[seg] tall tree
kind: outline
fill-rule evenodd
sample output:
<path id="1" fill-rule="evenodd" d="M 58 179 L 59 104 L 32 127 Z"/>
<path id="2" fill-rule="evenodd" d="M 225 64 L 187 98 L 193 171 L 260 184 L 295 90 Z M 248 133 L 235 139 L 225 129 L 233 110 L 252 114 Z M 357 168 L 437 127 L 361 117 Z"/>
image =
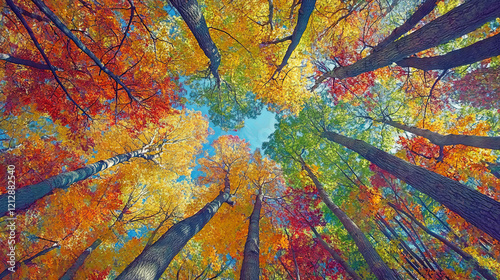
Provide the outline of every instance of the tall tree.
<path id="1" fill-rule="evenodd" d="M 497 217 L 500 217 L 500 203 L 489 197 L 458 182 L 418 166 L 414 166 L 407 162 L 372 146 L 362 141 L 349 138 L 331 131 L 325 131 L 321 135 L 329 140 L 344 146 L 356 152 L 381 168 L 388 171 L 396 177 L 406 182 L 418 190 L 428 195 L 444 205 L 495 239 L 500 240 L 500 222 Z"/>
<path id="2" fill-rule="evenodd" d="M 64 172 L 46 179 L 41 182 L 23 187 L 17 190 L 15 210 L 21 210 L 27 208 L 41 198 L 49 194 L 55 189 L 66 189 L 76 182 L 82 181 L 116 165 L 125 163 L 134 158 L 141 158 L 158 165 L 168 168 L 172 168 L 172 166 L 165 166 L 164 161 L 171 162 L 170 155 L 166 155 L 171 152 L 185 155 L 188 163 L 201 147 L 201 143 L 207 135 L 208 131 L 206 122 L 200 114 L 192 113 L 188 115 L 167 116 L 159 125 L 165 128 L 156 128 L 153 124 L 150 131 L 141 131 L 144 133 L 150 133 L 151 137 L 138 149 L 113 156 L 85 166 L 73 171 Z M 8 198 L 8 194 L 1 194 L 0 201 L 6 202 L 0 208 L 0 215 L 3 216 L 8 213 L 7 202 Z M 179 159 L 177 162 L 182 164 L 184 160 Z M 182 150 L 189 146 L 192 147 L 187 150 Z M 135 141 L 141 143 L 140 138 Z"/>
<path id="3" fill-rule="evenodd" d="M 213 143 L 216 153 L 213 157 L 209 157 L 204 160 L 205 166 L 205 170 L 213 175 L 206 179 L 216 184 L 215 188 L 221 189 L 218 196 L 193 215 L 181 221 L 173 226 L 166 232 L 155 242 L 146 248 L 138 257 L 133 260 L 116 279 L 159 279 L 167 268 L 174 257 L 178 254 L 191 238 L 205 226 L 217 212 L 223 203 L 234 204 L 231 192 L 231 180 L 241 175 L 241 168 L 248 156 L 247 144 L 237 138 L 231 137 L 222 137 Z"/>
<path id="4" fill-rule="evenodd" d="M 469 0 L 442 16 L 425 25 L 416 31 L 396 41 L 390 43 L 379 49 L 368 56 L 348 66 L 337 68 L 322 75 L 315 83 L 313 89 L 317 88 L 325 79 L 332 78 L 343 79 L 349 77 L 353 77 L 365 72 L 372 71 L 399 61 L 414 54 L 444 43 L 473 31 L 485 23 L 494 19 L 500 15 L 500 5 L 491 5 L 491 2 L 484 0 Z M 489 57 L 496 55 L 494 51 L 489 54 Z"/>
<path id="5" fill-rule="evenodd" d="M 355 240 L 357 246 L 370 268 L 372 272 L 376 275 L 378 279 L 397 279 L 397 277 L 391 269 L 390 269 L 370 243 L 363 232 L 359 228 L 333 201 L 326 192 L 316 176 L 302 158 L 300 158 L 301 164 L 306 171 L 318 190 L 319 194 L 323 201 L 327 206 L 340 220 L 353 239 Z"/>
<path id="6" fill-rule="evenodd" d="M 282 184 L 282 179 L 279 169 L 274 162 L 267 158 L 263 158 L 258 149 L 253 154 L 249 169 L 246 176 L 252 186 L 252 189 L 256 189 L 257 191 L 251 214 L 249 218 L 248 233 L 246 239 L 243 253 L 243 257 L 240 275 L 240 279 L 259 279 L 260 273 L 260 264 L 259 260 L 260 256 L 260 227 L 261 213 L 263 200 L 265 195 L 269 196 L 277 192 L 277 190 Z"/>
<path id="7" fill-rule="evenodd" d="M 260 274 L 259 263 L 260 248 L 259 247 L 259 229 L 260 215 L 262 207 L 262 203 L 263 195 L 260 189 L 255 200 L 253 210 L 250 216 L 249 223 L 247 239 L 245 243 L 244 253 L 242 266 L 240 275 L 240 279 L 247 279 L 252 280 L 259 279 Z"/>

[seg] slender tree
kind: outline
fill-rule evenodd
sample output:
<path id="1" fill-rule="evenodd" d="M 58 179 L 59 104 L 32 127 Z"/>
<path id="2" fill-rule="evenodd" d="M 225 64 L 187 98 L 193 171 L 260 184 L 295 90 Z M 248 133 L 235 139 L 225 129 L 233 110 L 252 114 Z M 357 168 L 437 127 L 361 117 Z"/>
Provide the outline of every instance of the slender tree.
<path id="1" fill-rule="evenodd" d="M 173 226 L 154 243 L 147 248 L 131 263 L 124 270 L 116 279 L 119 280 L 132 280 L 141 279 L 146 280 L 159 279 L 169 265 L 172 260 L 182 249 L 193 236 L 197 233 L 206 225 L 219 209 L 223 203 L 234 204 L 231 200 L 229 177 L 225 177 L 225 187 L 215 199 L 208 203 L 194 215 L 181 221 Z"/>
<path id="2" fill-rule="evenodd" d="M 394 203 L 388 202 L 388 205 L 395 209 L 396 211 L 401 213 L 406 216 L 426 233 L 435 238 L 458 254 L 465 260 L 471 263 L 475 270 L 481 274 L 485 279 L 492 280 L 498 279 L 494 274 L 487 269 L 480 265 L 474 257 L 461 249 L 455 244 L 444 237 L 438 234 L 431 230 L 419 221 L 413 215 L 408 213 L 402 208 Z"/>
<path id="3" fill-rule="evenodd" d="M 396 275 L 393 272 L 382 259 L 378 253 L 373 247 L 364 234 L 359 228 L 333 201 L 324 189 L 323 186 L 316 176 L 302 158 L 301 156 L 299 159 L 303 169 L 307 171 L 308 175 L 314 183 L 322 200 L 327 206 L 339 219 L 352 238 L 353 238 L 360 252 L 369 266 L 372 272 L 376 275 L 378 279 L 397 279 Z"/>
<path id="4" fill-rule="evenodd" d="M 259 260 L 260 251 L 259 242 L 259 224 L 261 219 L 260 215 L 262 207 L 262 200 L 263 198 L 262 189 L 259 189 L 259 192 L 256 197 L 251 215 L 249 221 L 248 233 L 244 249 L 242 266 L 240 275 L 240 279 L 251 280 L 258 280 L 260 275 Z"/>
<path id="5" fill-rule="evenodd" d="M 474 136 L 476 135 L 465 135 L 451 134 L 445 135 L 434 132 L 427 129 L 422 129 L 417 127 L 405 125 L 395 121 L 386 118 L 382 119 L 377 119 L 375 120 L 369 117 L 366 118 L 386 124 L 390 125 L 394 127 L 428 139 L 432 143 L 441 147 L 445 146 L 456 145 L 462 145 L 475 147 L 479 148 L 500 150 L 500 137 Z"/>
<path id="6" fill-rule="evenodd" d="M 221 60 L 221 56 L 217 47 L 211 38 L 208 27 L 200 7 L 196 0 L 172 0 L 170 2 L 180 14 L 197 40 L 198 44 L 210 61 L 210 70 L 212 74 L 216 79 L 218 84 L 220 84 L 220 76 L 218 70 Z"/>

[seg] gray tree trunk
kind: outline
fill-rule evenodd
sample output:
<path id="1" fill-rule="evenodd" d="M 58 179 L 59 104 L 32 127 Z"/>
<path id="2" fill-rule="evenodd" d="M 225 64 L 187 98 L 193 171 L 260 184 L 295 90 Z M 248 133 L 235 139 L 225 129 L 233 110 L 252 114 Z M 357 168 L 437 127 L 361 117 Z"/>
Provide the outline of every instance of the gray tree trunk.
<path id="1" fill-rule="evenodd" d="M 500 202 L 497 201 L 483 194 L 456 181 L 421 167 L 413 165 L 395 156 L 389 154 L 368 144 L 364 141 L 352 139 L 331 131 L 325 131 L 322 135 L 322 137 L 346 147 L 354 151 L 379 167 L 387 171 L 399 179 L 407 183 L 416 189 L 428 195 L 462 217 L 468 222 L 474 225 L 495 239 L 500 241 Z"/>
<path id="2" fill-rule="evenodd" d="M 210 69 L 219 84 L 220 82 L 220 77 L 218 72 L 218 68 L 221 60 L 221 56 L 216 46 L 211 37 L 203 14 L 196 0 L 171 0 L 170 3 L 174 6 L 188 26 L 195 37 L 200 47 L 203 51 L 210 61 Z"/>
<path id="3" fill-rule="evenodd" d="M 228 201 L 231 198 L 229 192 L 220 192 L 220 194 L 212 201 L 205 205 L 202 209 L 192 216 L 174 225 L 153 244 L 147 248 L 131 263 L 124 270 L 115 280 L 156 280 L 160 278 L 174 257 L 178 254 L 191 238 L 203 228 L 215 214 L 223 203 Z"/>
<path id="4" fill-rule="evenodd" d="M 244 254 L 240 276 L 240 280 L 258 280 L 260 273 L 259 261 L 260 251 L 259 247 L 260 211 L 261 213 L 263 194 L 259 191 L 254 204 L 253 210 L 250 217 L 249 224 L 248 233 L 244 249 Z"/>
<path id="5" fill-rule="evenodd" d="M 36 184 L 30 185 L 17 189 L 16 189 L 15 195 L 15 211 L 22 210 L 27 208 L 38 200 L 51 193 L 55 189 L 66 189 L 72 184 L 86 179 L 87 178 L 115 165 L 125 162 L 135 157 L 141 157 L 148 151 L 144 149 L 140 149 L 127 153 L 118 155 L 105 160 L 102 160 L 92 164 L 87 165 L 74 171 L 66 172 L 56 175 Z M 2 217 L 8 213 L 10 208 L 8 206 L 8 193 L 0 195 L 0 217 Z"/>
<path id="6" fill-rule="evenodd" d="M 343 225 L 355 242 L 361 254 L 362 254 L 370 269 L 376 276 L 379 280 L 390 279 L 397 279 L 396 275 L 393 272 L 382 259 L 364 234 L 354 222 L 336 205 L 328 194 L 327 194 L 322 185 L 316 176 L 303 160 L 301 161 L 302 167 L 307 171 L 308 175 L 312 180 L 318 190 L 319 194 L 323 201 L 336 217 L 337 216 Z"/>
<path id="7" fill-rule="evenodd" d="M 397 211 L 402 213 L 428 234 L 435 238 L 447 246 L 458 254 L 473 266 L 475 270 L 481 274 L 485 279 L 490 280 L 494 280 L 499 279 L 487 269 L 479 265 L 476 259 L 471 255 L 461 249 L 455 244 L 447 239 L 429 229 L 419 221 L 412 215 L 408 213 L 398 206 L 394 204 L 389 202 L 388 204 Z"/>
<path id="8" fill-rule="evenodd" d="M 423 70 L 443 70 L 474 63 L 488 58 L 500 55 L 500 34 L 498 34 L 475 43 L 467 47 L 452 51 L 444 55 L 439 56 L 419 58 L 417 57 L 409 57 L 397 62 L 398 65 L 402 67 L 411 67 Z"/>
<path id="9" fill-rule="evenodd" d="M 443 146 L 456 145 L 462 145 L 475 147 L 487 149 L 491 149 L 500 150 L 500 137 L 492 137 L 469 135 L 460 135 L 452 134 L 444 135 L 428 130 L 406 125 L 390 120 L 375 120 L 383 123 L 390 125 L 394 127 L 428 139 L 432 143 L 441 147 Z"/>
<path id="10" fill-rule="evenodd" d="M 434 20 L 412 33 L 388 44 L 386 46 L 364 58 L 350 65 L 343 67 L 339 67 L 322 75 L 315 83 L 313 90 L 327 78 L 334 78 L 343 79 L 349 77 L 354 77 L 360 74 L 378 69 L 399 61 L 416 53 L 442 44 L 473 31 L 482 25 L 500 16 L 500 1 L 482 0 L 469 0 L 440 17 Z"/>

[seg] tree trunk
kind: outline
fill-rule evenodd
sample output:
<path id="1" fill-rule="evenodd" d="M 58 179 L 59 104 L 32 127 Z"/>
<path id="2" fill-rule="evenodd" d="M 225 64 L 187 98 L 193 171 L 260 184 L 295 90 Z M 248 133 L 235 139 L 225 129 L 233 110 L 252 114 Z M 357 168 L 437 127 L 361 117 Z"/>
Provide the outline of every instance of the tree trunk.
<path id="1" fill-rule="evenodd" d="M 245 280 L 258 280 L 260 275 L 259 260 L 260 251 L 259 242 L 259 233 L 260 211 L 261 213 L 263 195 L 259 189 L 259 193 L 256 198 L 252 213 L 250 217 L 249 224 L 247 239 L 245 244 L 241 271 L 240 275 L 240 279 Z"/>
<path id="2" fill-rule="evenodd" d="M 375 52 L 381 49 L 390 43 L 396 40 L 408 32 L 419 22 L 433 10 L 437 4 L 438 0 L 426 0 L 410 17 L 406 22 L 392 31 L 392 33 L 376 46 L 373 51 Z"/>
<path id="3" fill-rule="evenodd" d="M 376 217 L 394 237 L 398 241 L 400 245 L 406 253 L 410 256 L 422 267 L 424 272 L 428 273 L 433 270 L 432 266 L 427 262 L 419 256 L 416 253 L 406 242 L 395 230 L 387 221 L 380 216 Z M 429 274 L 426 275 L 430 276 Z"/>
<path id="4" fill-rule="evenodd" d="M 342 79 L 349 77 L 354 77 L 362 73 L 372 71 L 389 65 L 421 51 L 437 46 L 459 37 L 473 31 L 482 25 L 500 16 L 500 1 L 482 0 L 470 0 L 455 8 L 444 15 L 434 20 L 412 33 L 398 40 L 388 44 L 383 48 L 352 64 L 344 67 L 337 68 L 322 75 L 315 83 L 312 89 L 313 90 L 328 77 Z"/>
<path id="5" fill-rule="evenodd" d="M 231 195 L 227 192 L 222 192 L 212 201 L 205 205 L 202 209 L 192 216 L 174 225 L 165 233 L 152 245 L 146 249 L 131 263 L 124 270 L 115 280 L 138 280 L 136 279 L 146 280 L 159 279 L 166 269 L 174 257 L 178 254 L 191 238 L 203 228 L 215 214 L 223 203 L 229 201 Z"/>
<path id="6" fill-rule="evenodd" d="M 90 246 L 81 253 L 73 264 L 65 273 L 60 279 L 61 280 L 68 280 L 73 279 L 76 273 L 79 269 L 84 263 L 88 256 L 102 243 L 102 239 L 96 239 Z"/>
<path id="7" fill-rule="evenodd" d="M 280 65 L 278 66 L 277 71 L 281 71 L 287 63 L 293 52 L 297 47 L 308 24 L 309 19 L 315 7 L 316 0 L 302 0 L 301 5 L 299 12 L 296 26 L 291 37 L 291 42 Z"/>
<path id="8" fill-rule="evenodd" d="M 458 254 L 473 266 L 475 270 L 481 274 L 485 279 L 492 280 L 499 279 L 494 275 L 487 269 L 479 265 L 479 263 L 475 260 L 473 256 L 467 253 L 461 249 L 455 244 L 438 234 L 432 231 L 415 218 L 413 215 L 409 214 L 400 207 L 390 202 L 387 204 L 399 212 L 403 213 L 406 216 L 418 226 L 427 233 L 441 242 L 447 246 Z"/>
<path id="9" fill-rule="evenodd" d="M 411 67 L 423 70 L 437 70 L 441 69 L 443 70 L 469 64 L 492 57 L 500 55 L 500 34 L 498 34 L 475 43 L 467 47 L 452 51 L 444 55 L 439 56 L 419 58 L 417 57 L 411 57 L 398 61 L 397 64 L 402 67 Z"/>
<path id="10" fill-rule="evenodd" d="M 188 27 L 193 34 L 201 48 L 210 61 L 210 70 L 219 84 L 220 82 L 220 77 L 218 72 L 218 68 L 221 60 L 221 56 L 216 46 L 211 37 L 203 14 L 196 0 L 171 0 L 170 3 L 174 6 L 188 26 Z"/>
<path id="11" fill-rule="evenodd" d="M 410 265 L 411 268 L 421 276 L 425 279 L 425 277 L 420 270 L 421 268 L 418 264 L 418 263 L 415 259 L 415 263 L 413 262 L 413 258 L 409 252 L 399 243 L 397 246 L 402 250 L 402 252 L 403 258 L 406 263 Z M 386 238 L 390 241 L 394 240 L 398 237 L 393 237 L 390 233 L 386 231 L 385 226 L 382 222 L 378 221 L 377 220 L 377 224 L 379 229 Z M 394 257 L 393 253 L 391 255 Z"/>
<path id="12" fill-rule="evenodd" d="M 390 120 L 375 120 L 375 121 L 387 124 L 397 128 L 428 139 L 432 143 L 441 147 L 445 146 L 454 145 L 462 145 L 469 146 L 486 149 L 491 149 L 500 150 L 500 137 L 492 137 L 469 135 L 460 135 L 452 134 L 444 135 L 428 130 L 406 125 Z"/>
<path id="13" fill-rule="evenodd" d="M 391 155 L 360 140 L 356 140 L 330 131 L 325 131 L 322 135 L 322 137 L 346 147 L 356 152 L 371 162 L 412 186 L 416 189 L 428 195 L 462 217 L 468 222 L 474 225 L 495 239 L 500 241 L 500 203 L 485 195 L 456 181 L 421 167 L 413 165 L 395 156 Z"/>
<path id="14" fill-rule="evenodd" d="M 33 260 L 38 257 L 46 254 L 54 249 L 59 248 L 60 248 L 60 244 L 56 243 L 51 246 L 45 249 L 44 249 L 31 257 L 27 259 L 22 261 L 16 262 L 15 267 L 16 271 L 21 265 L 22 264 L 27 264 L 31 262 Z M 0 279 L 2 279 L 11 273 L 13 272 L 7 269 L 9 268 L 6 268 L 5 270 L 0 273 Z"/>
<path id="15" fill-rule="evenodd" d="M 72 184 L 86 179 L 87 178 L 115 165 L 125 162 L 135 157 L 142 157 L 148 150 L 144 148 L 127 153 L 118 155 L 83 167 L 76 170 L 59 174 L 49 178 L 39 183 L 16 189 L 15 198 L 15 211 L 26 209 L 38 200 L 49 194 L 56 188 L 62 189 L 66 189 Z M 11 209 L 8 208 L 8 193 L 0 195 L 0 217 L 6 215 Z"/>
<path id="16" fill-rule="evenodd" d="M 301 158 L 302 167 L 305 169 L 317 188 L 320 196 L 329 209 L 336 215 L 355 242 L 360 252 L 369 266 L 372 272 L 376 275 L 378 279 L 397 279 L 394 274 L 371 244 L 364 234 L 354 222 L 337 206 L 326 192 L 316 176 Z"/>
<path id="17" fill-rule="evenodd" d="M 309 226 L 315 235 L 322 247 L 329 252 L 333 259 L 342 266 L 344 270 L 348 273 L 351 278 L 355 280 L 362 280 L 362 279 L 356 272 L 329 244 L 325 241 L 323 239 L 313 226 L 309 224 Z"/>

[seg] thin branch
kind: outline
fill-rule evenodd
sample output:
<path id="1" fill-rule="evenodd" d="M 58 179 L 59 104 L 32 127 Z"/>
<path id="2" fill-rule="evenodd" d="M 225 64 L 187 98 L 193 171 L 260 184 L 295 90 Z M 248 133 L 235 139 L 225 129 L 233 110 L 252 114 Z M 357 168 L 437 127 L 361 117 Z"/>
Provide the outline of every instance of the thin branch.
<path id="1" fill-rule="evenodd" d="M 435 87 L 439 80 L 441 80 L 444 76 L 447 73 L 448 69 L 445 69 L 435 81 L 432 86 L 426 102 L 424 109 L 423 119 L 423 123 L 422 128 L 425 128 L 425 120 L 427 108 L 430 98 L 432 97 L 433 91 Z"/>
<path id="2" fill-rule="evenodd" d="M 253 56 L 251 52 L 240 42 L 237 39 L 227 32 L 223 30 L 213 27 L 208 27 L 208 29 L 211 29 L 224 33 L 229 36 L 245 49 L 252 57 L 253 59 Z"/>
<path id="3" fill-rule="evenodd" d="M 49 59 L 45 53 L 43 49 L 37 40 L 32 30 L 27 23 L 18 7 L 14 4 L 12 0 L 6 0 L 6 2 L 21 22 L 24 27 L 27 31 L 31 39 L 42 56 L 53 75 L 59 85 L 65 93 L 67 97 L 78 109 L 82 111 L 85 116 L 92 120 L 92 117 L 86 113 L 86 111 L 77 104 L 75 100 L 71 97 L 69 93 L 65 87 L 62 83 L 55 71 L 56 68 L 51 64 Z"/>
<path id="4" fill-rule="evenodd" d="M 106 65 L 111 61 L 116 58 L 116 57 L 122 46 L 125 40 L 130 29 L 131 24 L 133 20 L 135 11 L 136 9 L 132 1 L 133 0 L 128 0 L 128 1 L 130 5 L 131 14 L 126 28 L 123 36 L 117 48 L 118 48 L 111 59 L 109 59 L 107 63 L 104 64 Z"/>
<path id="5" fill-rule="evenodd" d="M 137 98 L 133 96 L 131 90 L 110 70 L 98 59 L 96 55 L 85 46 L 81 40 L 76 37 L 58 17 L 40 0 L 31 0 L 63 33 L 69 38 L 89 57 L 94 61 L 99 68 L 119 84 L 126 91 L 129 98 L 134 101 L 140 102 Z"/>

